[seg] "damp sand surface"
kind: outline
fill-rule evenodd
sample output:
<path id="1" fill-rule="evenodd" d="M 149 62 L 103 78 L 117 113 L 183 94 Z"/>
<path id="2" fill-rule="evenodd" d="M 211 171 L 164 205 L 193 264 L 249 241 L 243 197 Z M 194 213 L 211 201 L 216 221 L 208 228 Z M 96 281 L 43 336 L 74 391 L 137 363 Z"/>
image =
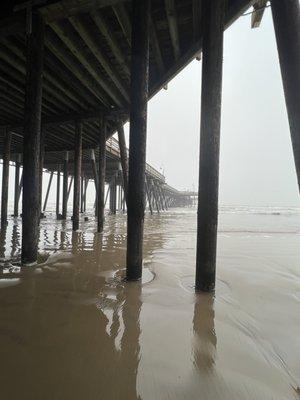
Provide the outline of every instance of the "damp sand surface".
<path id="1" fill-rule="evenodd" d="M 72 233 L 71 223 L 58 222 L 50 215 L 40 223 L 40 264 L 35 268 L 19 269 L 21 224 L 14 220 L 10 221 L 6 231 L 1 233 L 0 254 L 1 258 L 0 281 L 0 397 L 4 400 L 185 400 L 291 400 L 300 398 L 300 210 L 252 210 L 248 208 L 226 208 L 221 212 L 218 240 L 217 285 L 215 294 L 193 294 L 195 254 L 196 209 L 178 209 L 146 217 L 144 250 L 145 262 L 143 283 L 126 283 L 122 280 L 126 252 L 126 215 L 107 216 L 104 234 L 95 234 L 95 224 L 91 215 L 89 222 L 81 222 L 81 232 Z"/>

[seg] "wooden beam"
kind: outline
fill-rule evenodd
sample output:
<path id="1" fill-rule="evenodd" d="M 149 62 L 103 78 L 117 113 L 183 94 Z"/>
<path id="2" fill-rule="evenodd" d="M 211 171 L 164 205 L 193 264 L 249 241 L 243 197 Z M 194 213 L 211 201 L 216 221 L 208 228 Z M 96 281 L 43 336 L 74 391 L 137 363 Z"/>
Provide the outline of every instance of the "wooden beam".
<path id="1" fill-rule="evenodd" d="M 132 29 L 130 20 L 124 4 L 120 2 L 114 6 L 113 5 L 113 10 L 121 27 L 121 28 L 129 46 L 131 47 L 131 31 Z"/>
<path id="2" fill-rule="evenodd" d="M 97 12 L 90 13 L 90 16 L 93 20 L 95 24 L 105 38 L 109 46 L 117 61 L 118 61 L 127 77 L 131 76 L 130 75 L 130 69 L 125 55 L 122 49 L 119 44 L 119 42 L 114 33 L 104 19 L 99 11 L 95 11 Z"/>
<path id="3" fill-rule="evenodd" d="M 163 59 L 159 42 L 155 22 L 150 16 L 150 35 L 151 39 L 150 41 L 151 47 L 153 51 L 155 59 L 159 72 L 161 75 L 165 72 L 165 68 Z"/>
<path id="4" fill-rule="evenodd" d="M 11 132 L 10 132 L 6 129 L 4 140 L 3 164 L 2 169 L 2 182 L 1 205 L 1 229 L 3 230 L 6 226 L 8 222 L 7 219 L 8 200 L 9 178 L 9 165 L 10 159 L 11 137 Z"/>
<path id="5" fill-rule="evenodd" d="M 45 23 L 51 23 L 58 20 L 63 19 L 80 14 L 90 12 L 98 9 L 116 5 L 126 0 L 61 0 L 57 1 L 53 4 L 48 5 L 41 8 L 40 11 L 44 17 Z"/>
<path id="6" fill-rule="evenodd" d="M 263 17 L 267 2 L 267 0 L 260 0 L 253 4 L 253 6 L 254 10 L 251 17 L 251 28 L 258 28 L 260 25 Z"/>
<path id="7" fill-rule="evenodd" d="M 175 60 L 177 61 L 181 55 L 179 38 L 178 25 L 177 15 L 175 3 L 175 0 L 165 0 L 165 6 L 167 17 L 169 28 L 170 35 L 174 53 Z"/>
<path id="8" fill-rule="evenodd" d="M 203 0 L 193 0 L 192 3 L 193 23 L 193 38 L 194 42 L 198 42 L 201 38 L 202 34 L 201 33 L 201 4 Z"/>
<path id="9" fill-rule="evenodd" d="M 53 31 L 49 30 L 47 33 L 46 43 L 46 47 L 54 54 L 75 77 L 83 83 L 90 92 L 92 94 L 106 106 L 111 106 L 111 101 L 105 92 L 97 85 L 95 85 L 95 81 L 91 77 L 81 65 L 78 65 L 78 63 L 73 55 L 66 51 L 66 47 L 58 41 L 56 36 Z"/>
<path id="10" fill-rule="evenodd" d="M 124 102 L 117 91 L 112 87 L 102 75 L 100 70 L 91 63 L 88 53 L 81 48 L 78 43 L 78 40 L 72 31 L 64 24 L 53 23 L 51 27 L 65 45 L 80 62 L 83 67 L 84 67 L 97 83 L 110 97 L 115 104 L 115 105 L 120 106 L 124 105 Z M 85 25 L 78 19 L 71 18 L 70 21 L 72 25 L 83 39 L 99 62 L 102 61 L 101 65 L 115 84 L 119 84 L 118 90 L 121 86 L 123 97 L 126 92 L 117 78 L 116 79 L 115 73 L 112 69 L 109 62 L 103 54 L 97 49 L 98 47 L 93 36 Z"/>

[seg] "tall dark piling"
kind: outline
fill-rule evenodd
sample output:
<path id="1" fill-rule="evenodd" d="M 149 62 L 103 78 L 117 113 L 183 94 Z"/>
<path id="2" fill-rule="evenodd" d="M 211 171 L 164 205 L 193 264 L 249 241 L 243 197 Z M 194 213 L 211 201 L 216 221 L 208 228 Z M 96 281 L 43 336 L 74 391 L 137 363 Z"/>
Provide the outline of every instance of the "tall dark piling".
<path id="1" fill-rule="evenodd" d="M 21 156 L 20 154 L 19 154 L 15 163 L 15 176 L 14 195 L 14 214 L 13 212 L 14 217 L 18 217 L 19 213 L 19 193 L 20 175 Z"/>
<path id="2" fill-rule="evenodd" d="M 75 121 L 75 132 L 74 155 L 74 184 L 73 207 L 73 230 L 75 231 L 79 229 L 79 221 L 80 199 L 80 183 L 81 179 L 82 159 L 82 123 L 79 121 Z"/>
<path id="3" fill-rule="evenodd" d="M 62 166 L 58 165 L 57 170 L 57 180 L 56 197 L 56 218 L 59 219 L 60 211 L 60 183 L 61 167 Z"/>
<path id="4" fill-rule="evenodd" d="M 99 147 L 98 171 L 98 185 L 97 206 L 98 232 L 102 232 L 104 225 L 104 219 L 105 199 L 104 201 L 105 193 L 105 186 L 106 164 L 106 121 L 101 118 L 100 124 Z"/>
<path id="5" fill-rule="evenodd" d="M 1 228 L 5 227 L 7 224 L 7 218 L 8 200 L 9 178 L 9 165 L 10 159 L 11 137 L 11 132 L 7 130 L 6 130 L 5 134 L 4 143 L 3 162 L 2 179 L 2 183 L 1 206 Z"/>
<path id="6" fill-rule="evenodd" d="M 67 150 L 65 153 L 63 169 L 63 195 L 62 214 L 62 218 L 65 220 L 67 217 L 67 213 L 68 193 L 68 168 L 69 154 Z"/>
<path id="7" fill-rule="evenodd" d="M 50 191 L 53 178 L 54 173 L 53 170 L 50 174 L 50 176 L 49 180 L 46 194 L 43 207 L 43 212 L 47 211 L 46 210 L 48 200 Z"/>
<path id="8" fill-rule="evenodd" d="M 286 104 L 289 122 L 293 150 L 299 190 L 300 192 L 300 9 L 299 0 L 271 0 L 271 6 L 280 64 Z"/>
<path id="9" fill-rule="evenodd" d="M 44 35 L 44 25 L 41 17 L 38 12 L 32 11 L 31 29 L 27 36 L 27 54 L 25 95 L 24 122 L 23 159 L 23 181 L 22 214 L 22 264 L 31 264 L 37 261 L 38 242 L 40 210 L 39 169 L 41 121 L 42 89 L 43 71 Z"/>
<path id="10" fill-rule="evenodd" d="M 150 0 L 146 0 L 142 2 L 139 0 L 132 0 L 132 7 L 131 74 L 130 103 L 130 133 L 129 166 L 127 206 L 127 258 L 126 263 L 127 271 L 126 275 L 128 280 L 137 280 L 141 278 L 142 274 L 144 217 L 146 153 L 147 113 L 148 89 L 149 67 L 149 28 Z"/>
<path id="11" fill-rule="evenodd" d="M 124 193 L 126 201 L 127 201 L 128 187 L 128 161 L 126 144 L 124 130 L 123 125 L 120 123 L 118 126 L 118 138 L 120 153 L 121 164 L 122 168 L 123 186 Z"/>
<path id="12" fill-rule="evenodd" d="M 43 178 L 43 168 L 44 164 L 45 148 L 45 129 L 41 129 L 40 142 L 40 146 L 39 165 L 39 214 L 41 217 L 42 205 L 42 198 Z"/>
<path id="13" fill-rule="evenodd" d="M 216 251 L 217 241 L 218 207 L 219 167 L 219 158 L 221 111 L 222 79 L 223 45 L 224 16 L 225 0 L 207 0 L 202 2 L 203 27 L 203 54 L 202 77 L 201 110 L 200 164 L 199 165 L 199 194 L 197 226 L 196 283 L 195 281 L 196 290 L 211 291 L 215 289 Z"/>

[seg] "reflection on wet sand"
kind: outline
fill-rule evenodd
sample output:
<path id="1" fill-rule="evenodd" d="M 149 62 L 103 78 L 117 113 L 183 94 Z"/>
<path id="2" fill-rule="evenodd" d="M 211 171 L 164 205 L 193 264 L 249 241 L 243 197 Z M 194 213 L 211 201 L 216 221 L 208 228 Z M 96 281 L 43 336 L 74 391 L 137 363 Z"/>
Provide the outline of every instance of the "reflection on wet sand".
<path id="1" fill-rule="evenodd" d="M 19 266 L 20 248 L 20 226 L 13 220 L 0 235 L 0 373 L 1 399 L 85 400 L 199 400 L 254 400 L 267 399 L 284 400 L 297 399 L 297 377 L 300 373 L 297 352 L 299 281 L 297 270 L 300 255 L 297 235 L 281 234 L 266 238 L 261 234 L 228 233 L 228 220 L 225 235 L 220 232 L 219 245 L 218 283 L 216 294 L 194 294 L 192 285 L 194 276 L 195 215 L 192 211 L 179 211 L 146 218 L 144 251 L 145 261 L 145 278 L 149 273 L 152 278 L 140 283 L 127 283 L 122 280 L 126 247 L 126 216 L 108 216 L 104 233 L 97 234 L 91 217 L 82 230 L 74 233 L 70 224 L 49 218 L 40 222 L 40 262 L 37 267 L 24 269 Z"/>
<path id="2" fill-rule="evenodd" d="M 200 372 L 209 373 L 213 370 L 214 366 L 216 349 L 217 339 L 214 326 L 214 295 L 210 293 L 205 294 L 197 294 L 195 299 L 193 323 L 194 339 L 193 357 L 196 369 Z"/>

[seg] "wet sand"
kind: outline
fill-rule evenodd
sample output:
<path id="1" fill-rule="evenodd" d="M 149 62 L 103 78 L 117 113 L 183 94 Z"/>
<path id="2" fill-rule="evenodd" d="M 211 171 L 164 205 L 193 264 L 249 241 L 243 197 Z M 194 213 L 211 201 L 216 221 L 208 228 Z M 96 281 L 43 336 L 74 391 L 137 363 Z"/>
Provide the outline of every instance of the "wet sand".
<path id="1" fill-rule="evenodd" d="M 40 263 L 37 268 L 19 269 L 21 227 L 11 220 L 6 232 L 0 236 L 0 362 L 0 380 L 1 400 L 52 400 L 177 400 L 235 400 L 300 399 L 300 342 L 299 338 L 300 310 L 300 213 L 285 213 L 276 215 L 245 211 L 236 213 L 234 209 L 221 214 L 218 244 L 217 288 L 215 294 L 193 294 L 196 215 L 194 209 L 177 209 L 163 214 L 146 217 L 145 240 L 145 278 L 143 283 L 123 283 L 122 277 L 125 260 L 126 232 L 126 215 L 108 216 L 104 235 L 96 234 L 94 221 L 82 223 L 83 232 L 72 233 L 70 222 L 64 224 L 49 217 L 41 222 L 40 247 Z"/>

